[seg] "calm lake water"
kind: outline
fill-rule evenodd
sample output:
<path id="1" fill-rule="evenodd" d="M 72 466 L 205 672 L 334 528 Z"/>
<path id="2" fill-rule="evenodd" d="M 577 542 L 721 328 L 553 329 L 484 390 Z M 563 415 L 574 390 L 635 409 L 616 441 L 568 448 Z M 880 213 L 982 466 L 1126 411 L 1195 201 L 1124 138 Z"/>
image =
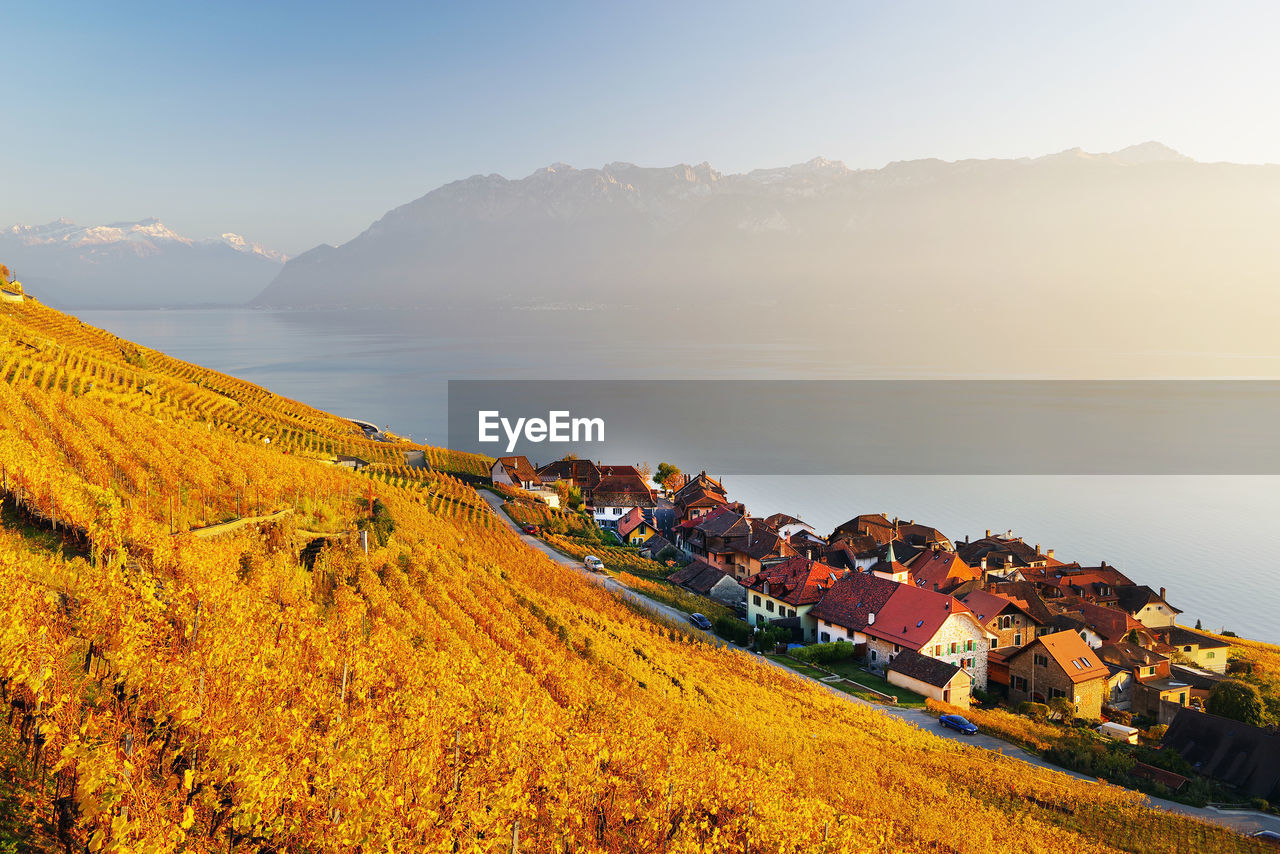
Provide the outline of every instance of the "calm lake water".
<path id="1" fill-rule="evenodd" d="M 832 348 L 832 337 L 808 328 L 771 332 L 764 347 L 758 338 L 691 334 L 649 312 L 610 312 L 580 308 L 535 311 L 455 309 L 444 310 L 280 311 L 242 309 L 79 311 L 80 318 L 140 344 L 228 373 L 337 414 L 372 421 L 419 440 L 444 441 L 447 379 L 912 378 L 955 376 L 925 362 L 885 364 L 873 354 L 894 352 L 863 339 L 861 349 Z M 880 512 L 933 525 L 956 539 L 1010 529 L 1030 543 L 1055 549 L 1059 559 L 1116 565 L 1137 582 L 1167 588 L 1171 603 L 1185 611 L 1182 621 L 1280 643 L 1280 580 L 1275 549 L 1280 540 L 1280 477 L 1136 476 L 1085 477 L 833 476 L 730 476 L 725 479 L 731 495 L 762 515 L 780 511 L 800 516 L 824 533 L 857 513 Z M 993 376 L 964 365 L 961 376 Z"/>

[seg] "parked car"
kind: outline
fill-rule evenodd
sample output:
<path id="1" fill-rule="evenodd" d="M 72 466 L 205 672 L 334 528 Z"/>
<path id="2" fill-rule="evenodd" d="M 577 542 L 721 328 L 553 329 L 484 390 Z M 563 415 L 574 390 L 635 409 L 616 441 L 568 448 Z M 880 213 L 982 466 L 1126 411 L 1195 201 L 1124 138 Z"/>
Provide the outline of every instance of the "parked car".
<path id="1" fill-rule="evenodd" d="M 605 567 L 602 561 L 597 557 L 593 555 L 586 555 L 583 562 L 586 568 L 594 572 L 604 573 Z"/>
<path id="2" fill-rule="evenodd" d="M 978 727 L 968 721 L 962 716 L 950 714 L 940 715 L 939 722 L 941 726 L 952 729 L 963 734 L 970 735 L 974 735 L 978 733 Z"/>
<path id="3" fill-rule="evenodd" d="M 1280 833 L 1270 830 L 1261 830 L 1251 834 L 1251 838 L 1257 839 L 1265 841 L 1273 845 L 1280 846 Z"/>
<path id="4" fill-rule="evenodd" d="M 533 536 L 537 536 L 539 532 L 538 526 L 531 524 L 523 526 L 523 533 Z"/>
<path id="5" fill-rule="evenodd" d="M 710 630 L 712 627 L 712 623 L 707 617 L 700 613 L 695 613 L 689 616 L 690 622 L 698 628 L 705 630 Z"/>

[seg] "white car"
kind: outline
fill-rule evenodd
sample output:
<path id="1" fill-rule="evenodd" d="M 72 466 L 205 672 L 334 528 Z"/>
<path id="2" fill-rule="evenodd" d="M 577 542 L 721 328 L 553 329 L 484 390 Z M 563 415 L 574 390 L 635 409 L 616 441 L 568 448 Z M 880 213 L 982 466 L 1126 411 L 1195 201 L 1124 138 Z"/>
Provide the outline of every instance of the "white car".
<path id="1" fill-rule="evenodd" d="M 594 572 L 604 572 L 605 568 L 603 562 L 597 557 L 593 555 L 586 555 L 583 562 L 586 568 Z"/>

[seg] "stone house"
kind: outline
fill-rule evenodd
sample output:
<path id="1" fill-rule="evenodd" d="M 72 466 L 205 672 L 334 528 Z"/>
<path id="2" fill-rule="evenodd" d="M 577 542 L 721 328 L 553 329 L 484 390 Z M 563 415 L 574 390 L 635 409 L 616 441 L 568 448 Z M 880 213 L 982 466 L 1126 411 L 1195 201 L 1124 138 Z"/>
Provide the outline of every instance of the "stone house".
<path id="1" fill-rule="evenodd" d="M 1039 637 L 1014 653 L 1007 659 L 1009 671 L 1009 699 L 1013 702 L 1031 701 L 1046 704 L 1053 698 L 1064 697 L 1075 704 L 1078 718 L 1100 719 L 1103 700 L 1107 695 L 1110 671 L 1089 646 L 1075 631 L 1062 631 Z"/>

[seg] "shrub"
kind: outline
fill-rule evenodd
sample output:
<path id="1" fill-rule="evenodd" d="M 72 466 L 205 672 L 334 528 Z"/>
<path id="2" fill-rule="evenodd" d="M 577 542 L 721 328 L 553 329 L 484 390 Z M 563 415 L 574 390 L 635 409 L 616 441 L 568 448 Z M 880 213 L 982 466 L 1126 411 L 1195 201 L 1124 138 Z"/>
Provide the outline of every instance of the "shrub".
<path id="1" fill-rule="evenodd" d="M 1124 710 L 1110 710 L 1106 713 L 1110 721 L 1127 726 L 1131 725 L 1132 717 L 1132 713 Z"/>
<path id="2" fill-rule="evenodd" d="M 773 652 L 779 644 L 791 642 L 792 637 L 791 630 L 771 625 L 756 628 L 755 645 L 757 650 L 763 652 Z"/>
<path id="3" fill-rule="evenodd" d="M 1038 721 L 1042 721 L 1047 719 L 1050 711 L 1047 705 L 1040 703 L 1026 701 L 1019 703 L 1018 710 L 1019 714 L 1027 716 Z"/>
<path id="4" fill-rule="evenodd" d="M 854 644 L 842 640 L 831 643 L 818 644 L 793 651 L 792 655 L 800 660 L 815 664 L 823 664 L 846 660 L 853 658 L 855 650 Z"/>
<path id="5" fill-rule="evenodd" d="M 750 641 L 751 629 L 747 624 L 733 617 L 722 615 L 716 618 L 713 623 L 715 634 L 740 646 L 744 646 Z"/>
<path id="6" fill-rule="evenodd" d="M 1048 705 L 1050 710 L 1056 719 L 1064 721 L 1069 721 L 1075 718 L 1077 711 L 1075 704 L 1064 697 L 1056 697 L 1051 699 Z"/>

